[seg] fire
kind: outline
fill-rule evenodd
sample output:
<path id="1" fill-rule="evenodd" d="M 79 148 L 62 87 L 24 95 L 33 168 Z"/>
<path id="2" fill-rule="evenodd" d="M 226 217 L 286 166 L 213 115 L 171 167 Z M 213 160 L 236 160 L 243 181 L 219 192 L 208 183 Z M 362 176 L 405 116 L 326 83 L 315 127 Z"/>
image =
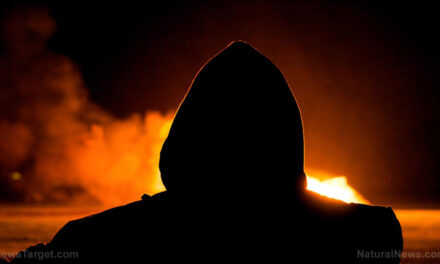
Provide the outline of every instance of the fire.
<path id="1" fill-rule="evenodd" d="M 358 203 L 369 204 L 369 201 L 363 197 L 363 196 L 347 183 L 347 178 L 344 176 L 335 176 L 325 172 L 311 169 L 309 169 L 309 175 L 307 175 L 307 189 L 330 198 L 338 199 L 347 203 Z M 162 144 L 168 134 L 173 119 L 162 119 L 160 128 L 158 130 L 160 144 L 156 144 L 156 148 L 153 152 L 159 153 Z M 154 188 L 160 191 L 165 190 L 160 179 L 160 173 L 157 167 L 155 174 L 157 179 L 152 184 Z"/>
<path id="2" fill-rule="evenodd" d="M 328 173 L 318 172 L 311 173 L 316 177 L 313 177 L 307 174 L 307 189 L 314 192 L 318 193 L 327 197 L 336 199 L 341 200 L 347 203 L 356 203 L 369 204 L 369 201 L 366 199 L 352 187 L 347 183 L 347 178 L 344 176 L 340 176 L 332 177 L 327 174 Z M 322 180 L 318 179 L 321 178 Z"/>
<path id="3" fill-rule="evenodd" d="M 137 195 L 143 191 L 152 194 L 157 193 L 165 190 L 157 164 L 159 163 L 159 154 L 163 143 L 167 136 L 172 123 L 172 112 L 165 115 L 155 112 L 147 113 L 143 122 L 126 121 L 118 124 L 116 128 L 107 128 L 107 137 L 115 139 L 109 141 L 105 139 L 102 130 L 99 137 L 90 137 L 89 144 L 80 155 L 75 155 L 81 162 L 73 166 L 85 169 L 78 175 L 87 175 L 88 180 L 84 183 L 90 193 L 101 200 L 101 202 L 117 204 L 135 199 L 132 194 Z M 369 201 L 348 184 L 346 176 L 337 176 L 330 173 L 312 169 L 307 169 L 307 189 L 325 196 L 347 202 L 369 204 Z M 104 174 L 106 178 L 105 182 L 99 181 L 93 182 L 93 175 Z M 132 196 L 118 190 L 122 187 L 127 190 Z M 97 160 L 91 157 L 98 157 L 103 164 L 96 164 Z M 109 201 L 108 194 L 115 196 L 114 200 Z M 141 166 L 141 160 L 146 160 L 146 164 Z M 104 169 L 111 164 L 111 171 Z M 127 137 L 132 139 L 126 141 Z"/>
<path id="4" fill-rule="evenodd" d="M 76 65 L 66 57 L 45 49 L 46 43 L 55 31 L 56 23 L 45 9 L 28 10 L 24 12 L 12 13 L 4 20 L 3 33 L 6 54 L 0 58 L 0 64 L 11 66 L 0 70 L 2 82 L 8 84 L 1 89 L 0 122 L 0 182 L 8 185 L 1 190 L 8 190 L 11 197 L 22 197 L 22 201 L 37 202 L 87 202 L 91 200 L 114 206 L 136 200 L 144 193 L 153 194 L 164 190 L 158 167 L 160 150 L 170 128 L 174 110 L 166 114 L 155 111 L 149 111 L 145 113 L 134 113 L 128 117 L 121 119 L 102 109 L 89 99 L 86 86 Z M 309 184 L 308 189 L 347 202 L 368 202 L 348 185 L 344 176 L 325 180 L 317 174 L 308 179 Z"/>

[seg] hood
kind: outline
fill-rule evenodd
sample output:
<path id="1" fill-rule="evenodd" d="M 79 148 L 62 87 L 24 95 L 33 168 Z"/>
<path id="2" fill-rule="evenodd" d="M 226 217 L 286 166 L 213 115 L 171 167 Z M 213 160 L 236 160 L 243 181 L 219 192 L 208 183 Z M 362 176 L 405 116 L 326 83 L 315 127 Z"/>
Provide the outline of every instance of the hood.
<path id="1" fill-rule="evenodd" d="M 217 195 L 240 194 L 255 194 L 294 193 L 304 189 L 306 182 L 303 166 L 303 132 L 300 112 L 294 97 L 283 75 L 273 63 L 250 45 L 244 42 L 233 42 L 204 65 L 194 79 L 176 114 L 168 136 L 162 147 L 159 164 L 162 180 L 168 192 L 179 193 L 201 193 Z"/>

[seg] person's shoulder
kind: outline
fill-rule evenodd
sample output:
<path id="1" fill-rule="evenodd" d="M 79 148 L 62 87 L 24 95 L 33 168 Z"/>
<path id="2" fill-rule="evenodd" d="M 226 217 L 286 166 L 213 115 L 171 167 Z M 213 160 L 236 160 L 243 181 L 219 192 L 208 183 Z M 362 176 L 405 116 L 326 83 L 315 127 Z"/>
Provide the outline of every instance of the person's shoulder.
<path id="1" fill-rule="evenodd" d="M 316 211 L 318 215 L 330 215 L 336 218 L 343 218 L 361 225 L 369 226 L 390 224 L 400 228 L 399 222 L 392 208 L 391 207 L 379 206 L 355 203 L 348 203 L 338 200 L 330 198 L 314 193 L 309 192 L 305 201 L 306 206 L 312 210 Z"/>
<path id="2" fill-rule="evenodd" d="M 340 223 L 342 229 L 348 234 L 360 240 L 375 242 L 380 241 L 392 243 L 395 245 L 402 245 L 402 233 L 400 224 L 392 208 L 390 207 L 369 205 L 354 203 L 347 203 L 337 200 L 321 196 L 317 194 L 309 193 L 305 202 L 308 209 L 312 211 L 315 216 L 324 219 L 332 219 L 334 223 Z"/>
<path id="3" fill-rule="evenodd" d="M 54 245 L 69 244 L 75 243 L 80 239 L 86 239 L 93 240 L 94 237 L 101 237 L 107 233 L 113 234 L 114 235 L 120 232 L 126 232 L 131 229 L 138 228 L 139 226 L 146 225 L 154 214 L 154 207 L 164 201 L 167 194 L 165 192 L 152 196 L 145 194 L 143 194 L 142 199 L 128 204 L 116 207 L 94 214 L 67 222 L 56 234 L 53 238 L 50 244 Z"/>
<path id="4" fill-rule="evenodd" d="M 403 245 L 403 241 L 401 227 L 399 222 L 391 207 L 377 206 L 363 204 L 347 203 L 312 193 L 307 196 L 306 205 L 308 214 L 306 219 L 311 219 L 312 224 L 306 223 L 308 225 L 313 225 L 313 229 L 317 229 L 315 236 L 321 236 L 322 249 L 323 247 L 329 255 L 335 256 L 345 259 L 341 263 L 370 263 L 371 252 L 379 254 L 384 254 L 384 258 L 376 261 L 373 263 L 399 263 L 399 259 L 398 255 L 391 255 L 401 252 Z"/>
<path id="5" fill-rule="evenodd" d="M 158 234 L 150 230 L 157 210 L 165 206 L 168 202 L 168 194 L 165 192 L 151 196 L 143 194 L 142 199 L 125 205 L 116 207 L 88 216 L 67 222 L 55 235 L 49 243 L 41 243 L 30 247 L 18 254 L 22 255 L 34 252 L 55 252 L 55 254 L 66 252 L 74 252 L 82 258 L 69 259 L 66 263 L 95 263 L 100 260 L 111 258 L 127 257 L 128 251 L 138 257 L 141 252 L 140 247 L 148 247 L 149 241 L 153 241 Z M 14 258 L 12 263 L 34 263 L 31 260 L 20 258 Z M 50 259 L 40 263 L 54 263 Z M 144 240 L 141 244 L 138 242 Z"/>
<path id="6" fill-rule="evenodd" d="M 392 208 L 390 207 L 366 205 L 364 204 L 349 204 L 352 212 L 349 219 L 349 228 L 355 234 L 358 241 L 359 248 L 358 249 L 362 251 L 373 250 L 384 252 L 384 254 L 387 252 L 401 251 L 403 247 L 403 239 L 401 226 Z"/>
<path id="7" fill-rule="evenodd" d="M 351 203 L 350 205 L 352 213 L 351 217 L 357 222 L 365 224 L 367 226 L 373 226 L 378 227 L 382 226 L 389 227 L 393 227 L 394 229 L 398 229 L 399 233 L 401 233 L 400 224 L 392 208 L 388 206 L 380 206 L 361 204 Z"/>
<path id="8" fill-rule="evenodd" d="M 87 216 L 83 218 L 72 221 L 72 222 L 77 223 L 84 223 L 94 221 L 99 221 L 105 219 L 112 219 L 125 218 L 134 214 L 140 216 L 148 213 L 148 210 L 155 199 L 145 193 L 140 200 L 136 201 L 120 206 L 114 207 L 98 213 Z"/>

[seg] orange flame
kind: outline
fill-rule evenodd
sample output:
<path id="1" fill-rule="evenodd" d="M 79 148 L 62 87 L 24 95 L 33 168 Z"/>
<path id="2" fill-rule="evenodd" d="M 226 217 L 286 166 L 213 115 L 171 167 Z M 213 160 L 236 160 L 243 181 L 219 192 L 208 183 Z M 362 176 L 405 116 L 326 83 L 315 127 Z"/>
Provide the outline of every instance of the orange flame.
<path id="1" fill-rule="evenodd" d="M 363 197 L 363 196 L 347 183 L 347 178 L 344 176 L 331 176 L 327 173 L 320 171 L 312 171 L 311 175 L 307 175 L 307 189 L 314 192 L 318 193 L 327 197 L 336 199 L 341 200 L 347 203 L 356 203 L 369 204 L 369 201 Z"/>
<path id="2" fill-rule="evenodd" d="M 325 172 L 316 170 L 309 170 L 309 175 L 307 175 L 307 189 L 325 196 L 343 201 L 347 203 L 358 203 L 369 204 L 369 201 L 363 197 L 363 196 L 347 183 L 347 178 L 344 176 L 335 176 Z M 172 122 L 172 118 L 170 120 L 163 122 L 161 127 L 158 131 L 159 135 L 159 139 L 163 142 L 168 134 Z M 160 179 L 160 173 L 157 167 L 156 172 L 156 180 L 153 184 L 156 190 L 165 190 Z M 154 150 L 157 156 L 160 151 L 161 144 L 156 144 L 158 148 Z"/>

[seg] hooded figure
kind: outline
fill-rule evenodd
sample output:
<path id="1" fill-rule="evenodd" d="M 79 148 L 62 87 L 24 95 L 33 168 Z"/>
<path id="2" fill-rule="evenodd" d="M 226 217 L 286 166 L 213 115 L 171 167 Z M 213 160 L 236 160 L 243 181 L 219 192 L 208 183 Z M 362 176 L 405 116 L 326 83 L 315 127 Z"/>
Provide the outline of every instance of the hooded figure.
<path id="1" fill-rule="evenodd" d="M 295 100 L 283 76 L 276 66 L 251 46 L 243 42 L 234 42 L 211 60 L 200 70 L 178 110 L 168 136 L 163 146 L 159 164 L 163 182 L 168 192 L 209 195 L 213 198 L 228 195 L 271 195 L 295 193 L 305 188 L 306 180 L 303 168 L 303 132 L 300 113 Z"/>
<path id="2" fill-rule="evenodd" d="M 303 132 L 300 111 L 287 83 L 278 68 L 254 48 L 245 42 L 234 42 L 205 64 L 195 78 L 175 117 L 168 136 L 162 148 L 159 165 L 163 182 L 167 190 L 151 197 L 144 195 L 142 200 L 81 219 L 71 221 L 58 232 L 49 244 L 32 247 L 28 251 L 77 251 L 79 258 L 67 260 L 72 262 L 89 263 L 106 260 L 123 259 L 126 263 L 128 258 L 136 261 L 165 259 L 182 261 L 203 262 L 238 260 L 299 263 L 324 261 L 330 263 L 399 263 L 403 243 L 400 225 L 391 208 L 346 203 L 328 198 L 306 191 L 306 179 L 304 171 L 304 153 Z"/>

